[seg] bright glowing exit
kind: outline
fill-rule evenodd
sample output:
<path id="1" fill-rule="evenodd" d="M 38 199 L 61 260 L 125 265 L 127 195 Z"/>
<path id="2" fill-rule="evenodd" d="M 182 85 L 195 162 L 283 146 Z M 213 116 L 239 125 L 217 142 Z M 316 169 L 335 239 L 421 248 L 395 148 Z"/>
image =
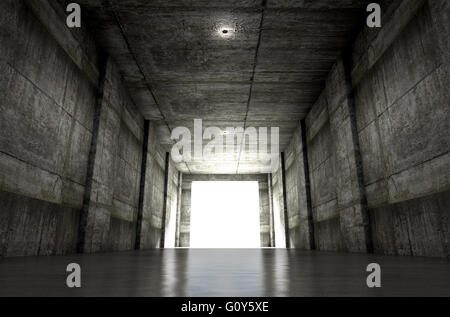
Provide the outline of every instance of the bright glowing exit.
<path id="1" fill-rule="evenodd" d="M 192 182 L 192 199 L 190 245 L 193 248 L 260 248 L 259 194 L 258 183 L 250 181 L 237 182 L 233 181 L 205 181 L 205 182 Z"/>

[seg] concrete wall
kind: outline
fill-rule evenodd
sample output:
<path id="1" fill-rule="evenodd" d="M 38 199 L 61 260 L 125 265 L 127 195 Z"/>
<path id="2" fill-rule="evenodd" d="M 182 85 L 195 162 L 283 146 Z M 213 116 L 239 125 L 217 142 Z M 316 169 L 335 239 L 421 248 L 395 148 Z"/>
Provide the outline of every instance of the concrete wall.
<path id="1" fill-rule="evenodd" d="M 165 160 L 165 154 L 158 144 L 156 124 L 150 124 L 149 131 L 149 137 L 147 159 L 146 181 L 145 186 L 143 210 L 141 245 L 141 249 L 158 248 L 160 242 L 161 234 L 164 199 Z"/>
<path id="2" fill-rule="evenodd" d="M 265 179 L 258 182 L 259 192 L 259 198 L 260 220 L 260 247 L 270 247 L 271 245 L 270 238 L 271 224 L 270 220 L 271 214 L 270 214 L 268 182 L 268 178 L 266 176 Z"/>
<path id="3" fill-rule="evenodd" d="M 318 100 L 306 119 L 306 136 L 309 167 L 312 212 L 313 218 L 315 244 L 316 250 L 330 250 L 339 251 L 343 250 L 339 213 L 337 205 L 337 187 L 335 170 L 336 166 L 335 163 L 334 144 L 332 141 L 330 123 L 325 93 L 322 93 Z"/>
<path id="4" fill-rule="evenodd" d="M 448 24 L 450 12 L 450 5 L 448 1 L 432 0 L 425 3 L 371 70 L 367 72 L 355 90 L 355 104 L 358 137 L 360 142 L 364 173 L 364 184 L 366 191 L 375 252 L 386 254 L 429 256 L 449 256 L 450 200 L 450 113 L 449 100 L 450 75 L 449 50 L 450 28 Z M 367 45 L 368 35 L 357 44 L 363 47 Z"/>
<path id="5" fill-rule="evenodd" d="M 179 247 L 190 247 L 190 227 L 191 205 L 191 194 L 192 182 L 186 181 L 186 176 L 188 175 L 183 175 L 182 189 L 181 200 L 180 223 Z"/>
<path id="6" fill-rule="evenodd" d="M 449 12 L 449 2 L 439 1 L 414 1 L 419 10 L 410 14 L 411 19 L 405 22 L 405 10 L 414 6 L 403 1 L 396 1 L 385 16 L 384 25 L 390 30 L 364 30 L 358 37 L 353 47 L 352 59 L 339 59 L 328 78 L 325 89 L 306 119 L 308 152 L 311 183 L 311 191 L 316 247 L 321 250 L 350 251 L 366 251 L 371 242 L 376 253 L 425 256 L 449 256 L 449 152 L 450 146 L 449 131 L 450 113 L 448 88 L 450 83 L 448 50 L 449 32 L 448 20 Z M 386 43 L 389 37 L 386 32 L 394 33 L 398 33 L 391 43 Z"/>
<path id="7" fill-rule="evenodd" d="M 86 79 L 85 74 L 73 63 L 71 59 L 22 1 L 7 1 L 0 2 L 1 21 L 0 32 L 0 119 L 2 126 L 0 133 L 0 231 L 1 243 L 0 254 L 5 256 L 63 254 L 75 252 L 78 233 L 79 210 L 82 205 L 88 158 L 93 126 L 96 87 Z M 93 40 L 85 34 L 83 48 Z"/>
<path id="8" fill-rule="evenodd" d="M 306 184 L 303 151 L 302 131 L 300 126 L 295 132 L 291 142 L 285 150 L 285 164 L 286 186 L 286 193 L 288 217 L 290 246 L 294 248 L 309 249 L 311 248 L 310 234 L 310 227 L 308 217 L 308 210 Z"/>
<path id="9" fill-rule="evenodd" d="M 85 252 L 128 250 L 134 248 L 135 240 L 143 141 L 144 120 L 135 107 L 122 84 L 122 79 L 112 59 L 107 61 L 103 98 L 97 99 L 101 60 L 94 42 L 87 29 L 69 30 L 65 25 L 65 12 L 55 3 L 5 0 L 0 3 L 1 20 L 0 35 L 0 119 L 2 123 L 0 134 L 0 256 L 7 256 L 67 254 L 76 252 L 79 236 L 81 211 L 85 202 L 87 214 L 83 247 Z M 156 133 L 151 133 L 146 191 L 154 191 L 145 196 L 144 220 L 157 228 L 161 213 L 162 189 L 164 185 L 164 171 Z M 143 235 L 150 246 L 154 245 L 152 238 L 156 234 L 151 226 L 144 226 Z M 88 179 L 88 164 L 94 143 L 96 157 L 91 155 L 92 177 Z M 169 198 L 173 201 L 173 194 L 170 190 Z"/>
<path id="10" fill-rule="evenodd" d="M 173 161 L 170 161 L 169 164 L 168 179 L 167 196 L 166 207 L 167 205 L 166 220 L 165 227 L 168 228 L 170 222 L 175 222 L 175 228 L 176 230 L 177 213 L 178 191 L 178 172 Z M 166 229 L 165 233 L 166 235 L 165 243 L 165 247 L 169 247 L 173 248 L 175 245 L 176 231 L 172 232 Z M 169 244 L 168 235 L 174 235 L 169 239 L 174 242 Z"/>
<path id="11" fill-rule="evenodd" d="M 272 189 L 273 211 L 274 217 L 278 217 L 278 219 L 275 219 L 275 222 L 279 222 L 281 225 L 281 230 L 276 230 L 275 234 L 275 246 L 280 246 L 276 242 L 281 240 L 286 241 L 285 227 L 284 206 L 283 190 L 282 169 L 281 160 L 280 158 L 278 168 L 276 172 L 272 174 Z"/>
<path id="12" fill-rule="evenodd" d="M 129 250 L 134 248 L 136 233 L 137 210 L 138 206 L 140 173 L 142 154 L 143 131 L 144 119 L 138 112 L 122 87 L 120 77 L 112 61 L 109 65 L 106 77 L 105 94 L 101 111 L 96 153 L 90 198 L 88 221 L 87 220 L 85 252 Z"/>

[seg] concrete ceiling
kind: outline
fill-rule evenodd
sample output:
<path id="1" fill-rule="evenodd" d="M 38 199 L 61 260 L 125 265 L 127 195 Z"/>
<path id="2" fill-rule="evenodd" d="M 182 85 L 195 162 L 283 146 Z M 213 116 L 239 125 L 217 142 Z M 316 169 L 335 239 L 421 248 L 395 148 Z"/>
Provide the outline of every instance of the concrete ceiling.
<path id="1" fill-rule="evenodd" d="M 232 127 L 280 127 L 280 151 L 287 146 L 300 120 L 304 118 L 322 90 L 326 76 L 343 48 L 351 42 L 355 29 L 361 21 L 368 1 L 334 0 L 270 0 L 266 2 L 250 0 L 174 0 L 119 0 L 115 1 L 83 0 L 78 2 L 88 13 L 89 23 L 101 44 L 117 63 L 133 99 L 145 117 L 156 122 L 162 144 L 168 151 L 174 142 L 170 140 L 170 131 L 179 126 L 192 127 L 194 118 L 203 119 L 203 126 Z M 195 161 L 185 164 L 177 164 L 180 170 L 187 173 L 259 173 L 262 165 L 254 153 L 246 158 L 240 155 L 225 155 L 218 161 Z M 224 27 L 229 31 L 225 36 L 221 31 Z"/>

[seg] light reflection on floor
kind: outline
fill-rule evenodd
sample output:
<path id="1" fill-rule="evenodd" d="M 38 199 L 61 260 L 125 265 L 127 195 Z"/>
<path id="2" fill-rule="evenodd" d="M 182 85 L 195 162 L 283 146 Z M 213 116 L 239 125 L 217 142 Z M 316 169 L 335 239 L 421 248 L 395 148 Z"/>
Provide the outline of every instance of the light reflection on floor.
<path id="1" fill-rule="evenodd" d="M 379 256 L 360 254 L 350 254 L 277 249 L 167 249 L 165 250 L 139 251 L 73 256 L 11 258 L 0 260 L 0 296 L 212 296 L 242 297 L 247 296 L 421 296 L 450 296 L 450 263 L 447 259 Z M 73 262 L 80 263 L 82 270 L 82 289 L 70 289 L 66 287 L 66 265 Z M 380 263 L 382 270 L 382 289 L 369 289 L 366 285 L 366 265 L 372 262 Z"/>

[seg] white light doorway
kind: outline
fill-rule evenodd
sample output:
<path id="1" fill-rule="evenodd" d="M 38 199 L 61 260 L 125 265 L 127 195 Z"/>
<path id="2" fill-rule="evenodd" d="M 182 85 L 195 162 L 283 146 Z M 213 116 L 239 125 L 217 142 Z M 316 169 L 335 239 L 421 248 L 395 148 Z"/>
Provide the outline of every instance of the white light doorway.
<path id="1" fill-rule="evenodd" d="M 260 248 L 260 226 L 259 203 L 259 193 L 258 182 L 254 181 L 199 181 L 192 183 L 192 200 L 190 242 L 190 247 L 195 248 Z"/>

